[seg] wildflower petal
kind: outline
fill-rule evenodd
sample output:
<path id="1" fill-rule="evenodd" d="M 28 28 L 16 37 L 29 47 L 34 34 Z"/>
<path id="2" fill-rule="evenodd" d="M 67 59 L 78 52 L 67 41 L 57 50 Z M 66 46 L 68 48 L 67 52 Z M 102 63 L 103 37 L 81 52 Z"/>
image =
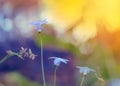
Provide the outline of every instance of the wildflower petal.
<path id="1" fill-rule="evenodd" d="M 91 72 L 97 72 L 95 70 L 87 67 L 82 67 L 78 66 L 75 68 L 79 68 L 79 72 L 85 74 L 86 75 Z"/>
<path id="2" fill-rule="evenodd" d="M 59 66 L 61 62 L 65 63 L 66 65 L 69 60 L 57 57 L 49 57 L 49 59 L 54 59 L 54 65 Z"/>
<path id="3" fill-rule="evenodd" d="M 33 50 L 29 49 L 29 54 L 32 54 L 32 51 Z"/>
<path id="4" fill-rule="evenodd" d="M 56 59 L 58 57 L 50 57 L 47 59 Z"/>
<path id="5" fill-rule="evenodd" d="M 46 19 L 43 20 L 39 22 L 31 22 L 31 24 L 35 25 L 37 28 L 38 32 L 41 32 L 42 30 L 42 25 L 47 23 Z"/>
<path id="6" fill-rule="evenodd" d="M 21 47 L 21 50 L 25 52 L 27 51 L 27 48 Z"/>

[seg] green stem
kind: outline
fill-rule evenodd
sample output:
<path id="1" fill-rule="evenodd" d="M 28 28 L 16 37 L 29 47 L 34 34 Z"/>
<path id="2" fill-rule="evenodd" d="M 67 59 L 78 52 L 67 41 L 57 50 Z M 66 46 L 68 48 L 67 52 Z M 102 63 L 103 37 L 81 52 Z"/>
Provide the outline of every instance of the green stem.
<path id="1" fill-rule="evenodd" d="M 12 52 L 14 53 L 10 55 L 6 55 L 1 61 L 0 59 L 0 64 L 7 60 L 9 58 L 16 55 L 17 56 L 22 59 L 23 59 L 18 53 Z"/>
<path id="2" fill-rule="evenodd" d="M 97 73 L 95 73 L 96 78 L 99 80 L 99 77 Z M 104 84 L 102 83 L 99 84 L 102 86 L 104 86 Z"/>
<path id="3" fill-rule="evenodd" d="M 15 55 L 19 57 L 20 59 L 24 60 L 24 59 L 21 55 L 17 54 L 20 52 L 17 53 L 13 52 L 13 55 Z"/>
<path id="4" fill-rule="evenodd" d="M 42 72 L 43 82 L 44 86 L 46 86 L 45 78 L 44 69 L 43 56 L 43 49 L 42 40 L 42 36 L 41 38 L 41 64 Z"/>
<path id="5" fill-rule="evenodd" d="M 84 78 L 85 80 L 85 75 L 82 76 L 82 82 L 81 80 L 80 86 L 83 86 Z"/>
<path id="6" fill-rule="evenodd" d="M 11 57 L 10 55 L 6 55 L 1 61 L 0 59 L 0 64 L 4 62 L 6 60 Z"/>
<path id="7" fill-rule="evenodd" d="M 54 86 L 56 86 L 56 75 L 58 67 L 57 65 L 54 72 Z"/>

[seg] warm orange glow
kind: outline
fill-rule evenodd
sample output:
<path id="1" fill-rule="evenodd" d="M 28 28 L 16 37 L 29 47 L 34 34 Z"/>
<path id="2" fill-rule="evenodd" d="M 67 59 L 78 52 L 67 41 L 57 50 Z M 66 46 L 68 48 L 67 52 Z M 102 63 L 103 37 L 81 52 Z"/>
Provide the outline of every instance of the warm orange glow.
<path id="1" fill-rule="evenodd" d="M 98 23 L 99 23 L 103 24 L 106 28 L 108 32 L 115 32 L 119 30 L 120 30 L 120 0 L 43 0 L 45 9 L 43 13 L 44 16 L 47 17 L 48 21 L 49 21 L 53 24 L 54 24 L 56 31 L 59 32 L 63 33 L 65 32 L 73 25 L 77 22 L 78 23 L 77 26 L 73 27 L 72 33 L 73 37 L 79 41 L 79 42 L 83 42 L 89 40 L 87 39 L 95 37 L 98 29 L 102 29 L 97 27 Z M 84 40 L 81 38 L 85 37 Z"/>

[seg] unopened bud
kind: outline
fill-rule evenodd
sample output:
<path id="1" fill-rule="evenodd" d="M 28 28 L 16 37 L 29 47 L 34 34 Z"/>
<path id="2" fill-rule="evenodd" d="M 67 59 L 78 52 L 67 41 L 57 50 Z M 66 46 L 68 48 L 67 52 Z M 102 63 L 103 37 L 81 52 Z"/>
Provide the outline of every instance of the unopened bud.
<path id="1" fill-rule="evenodd" d="M 14 53 L 10 50 L 9 50 L 5 52 L 9 55 L 12 55 Z"/>

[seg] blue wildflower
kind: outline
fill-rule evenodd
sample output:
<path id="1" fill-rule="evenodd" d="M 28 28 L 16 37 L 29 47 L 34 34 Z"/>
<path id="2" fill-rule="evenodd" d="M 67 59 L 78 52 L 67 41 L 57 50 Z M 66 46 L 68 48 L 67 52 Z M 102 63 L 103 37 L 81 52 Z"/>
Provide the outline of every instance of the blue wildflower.
<path id="1" fill-rule="evenodd" d="M 115 78 L 117 79 L 113 79 L 109 82 L 108 86 L 120 86 L 120 78 Z"/>
<path id="2" fill-rule="evenodd" d="M 66 65 L 69 60 L 57 57 L 49 57 L 49 59 L 54 59 L 54 65 L 59 66 L 61 62 L 65 63 Z"/>
<path id="3" fill-rule="evenodd" d="M 84 75 L 86 75 L 91 72 L 97 72 L 95 70 L 87 67 L 83 67 L 77 66 L 78 69 L 79 67 L 79 72 L 83 74 Z"/>
<path id="4" fill-rule="evenodd" d="M 46 19 L 43 20 L 39 22 L 32 22 L 31 24 L 35 25 L 37 28 L 38 32 L 41 32 L 42 30 L 42 25 L 47 23 Z"/>

